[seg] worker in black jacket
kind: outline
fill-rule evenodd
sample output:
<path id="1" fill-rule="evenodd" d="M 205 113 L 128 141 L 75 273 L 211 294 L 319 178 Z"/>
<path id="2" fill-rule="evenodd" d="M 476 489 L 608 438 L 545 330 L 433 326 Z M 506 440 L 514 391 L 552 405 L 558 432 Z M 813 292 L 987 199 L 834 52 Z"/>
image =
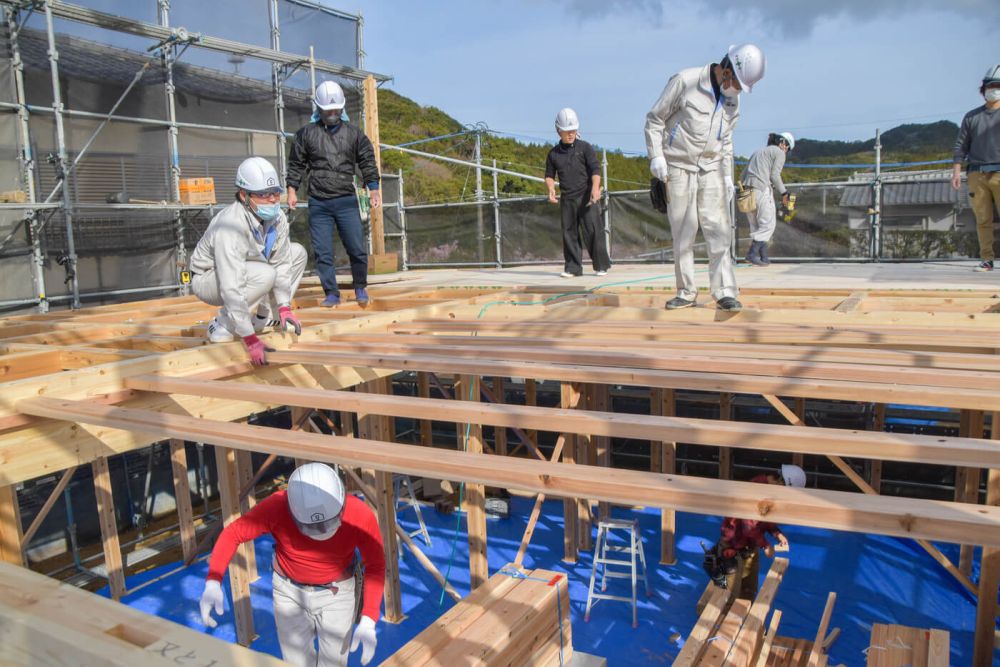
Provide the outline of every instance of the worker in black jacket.
<path id="1" fill-rule="evenodd" d="M 379 172 L 372 144 L 362 131 L 341 118 L 346 100 L 342 89 L 336 82 L 326 81 L 317 86 L 313 100 L 319 111 L 310 123 L 298 130 L 293 141 L 288 161 L 286 182 L 289 208 L 294 209 L 298 201 L 297 190 L 308 170 L 309 174 L 309 196 L 308 205 L 310 234 L 316 269 L 326 295 L 323 306 L 332 307 L 339 305 L 341 300 L 336 280 L 333 246 L 333 234 L 336 229 L 349 257 L 356 298 L 359 305 L 366 306 L 369 300 L 367 292 L 367 247 L 354 184 L 355 169 L 359 170 L 370 195 L 372 208 L 380 207 Z"/>
<path id="2" fill-rule="evenodd" d="M 557 115 L 555 125 L 561 142 L 549 151 L 546 162 L 545 181 L 548 191 L 548 200 L 552 203 L 560 203 L 563 236 L 564 270 L 560 276 L 567 278 L 582 275 L 581 233 L 596 275 L 605 276 L 611 265 L 604 231 L 599 214 L 599 202 L 602 194 L 600 167 L 593 148 L 589 143 L 578 138 L 579 121 L 574 109 L 564 107 Z M 555 179 L 558 175 L 561 196 L 557 201 L 555 189 Z"/>

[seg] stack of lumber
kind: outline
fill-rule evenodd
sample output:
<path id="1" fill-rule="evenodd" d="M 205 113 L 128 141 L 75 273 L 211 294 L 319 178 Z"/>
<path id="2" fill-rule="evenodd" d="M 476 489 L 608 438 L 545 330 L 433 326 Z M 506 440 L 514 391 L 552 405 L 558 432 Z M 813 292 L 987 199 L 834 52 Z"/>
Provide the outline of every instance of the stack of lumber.
<path id="1" fill-rule="evenodd" d="M 383 663 L 383 667 L 396 667 L 478 665 L 518 667 L 527 666 L 543 667 L 560 665 L 560 643 L 563 664 L 569 664 L 572 657 L 568 586 L 566 575 L 546 570 L 525 570 L 509 564 L 448 611 Z M 512 576 L 507 572 L 515 572 L 520 576 Z"/>
<path id="2" fill-rule="evenodd" d="M 63 665 L 143 665 L 147 667 L 187 665 L 239 665 L 249 667 L 288 665 L 281 660 L 216 638 L 129 607 L 17 566 L 0 562 L 0 664 L 37 667 Z"/>
<path id="3" fill-rule="evenodd" d="M 949 632 L 944 630 L 915 628 L 906 626 L 875 623 L 872 628 L 871 641 L 867 655 L 867 667 L 947 667 L 949 663 Z"/>

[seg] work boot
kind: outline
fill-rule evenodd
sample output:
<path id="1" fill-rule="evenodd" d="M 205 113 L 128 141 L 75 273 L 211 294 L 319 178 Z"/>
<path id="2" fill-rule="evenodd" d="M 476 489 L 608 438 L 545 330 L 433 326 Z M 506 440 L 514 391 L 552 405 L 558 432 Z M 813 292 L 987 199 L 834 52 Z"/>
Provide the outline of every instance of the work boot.
<path id="1" fill-rule="evenodd" d="M 360 307 L 366 307 L 369 303 L 369 297 L 367 293 L 366 288 L 363 287 L 355 288 L 356 299 Z"/>
<path id="2" fill-rule="evenodd" d="M 320 305 L 324 307 L 332 307 L 339 306 L 341 302 L 340 295 L 335 293 L 329 293 Z"/>
<path id="3" fill-rule="evenodd" d="M 207 329 L 207 336 L 210 343 L 220 343 L 235 341 L 235 336 L 220 322 L 218 317 L 214 317 L 210 322 Z"/>
<path id="4" fill-rule="evenodd" d="M 746 261 L 757 266 L 760 262 L 759 249 L 760 242 L 752 240 L 750 248 L 745 258 Z"/>
<path id="5" fill-rule="evenodd" d="M 759 255 L 760 265 L 764 266 L 768 266 L 770 263 L 768 251 L 769 243 L 767 242 L 759 242 L 758 255 Z"/>
<path id="6" fill-rule="evenodd" d="M 727 296 L 717 300 L 716 304 L 718 309 L 728 312 L 740 312 L 742 309 L 742 305 L 736 298 Z"/>
<path id="7" fill-rule="evenodd" d="M 668 310 L 673 310 L 696 306 L 696 300 L 687 300 L 679 296 L 676 296 L 666 302 L 665 307 Z"/>

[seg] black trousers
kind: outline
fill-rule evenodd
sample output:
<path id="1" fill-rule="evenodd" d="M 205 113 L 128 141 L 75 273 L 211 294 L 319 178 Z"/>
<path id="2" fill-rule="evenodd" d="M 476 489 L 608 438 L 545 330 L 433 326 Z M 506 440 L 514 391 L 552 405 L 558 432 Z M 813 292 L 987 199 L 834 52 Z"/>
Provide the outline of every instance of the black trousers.
<path id="1" fill-rule="evenodd" d="M 611 266 L 603 226 L 600 215 L 600 203 L 589 204 L 589 191 L 577 196 L 563 196 L 560 201 L 564 257 L 564 271 L 576 275 L 582 275 L 582 256 L 581 239 L 589 254 L 594 271 L 607 271 Z"/>

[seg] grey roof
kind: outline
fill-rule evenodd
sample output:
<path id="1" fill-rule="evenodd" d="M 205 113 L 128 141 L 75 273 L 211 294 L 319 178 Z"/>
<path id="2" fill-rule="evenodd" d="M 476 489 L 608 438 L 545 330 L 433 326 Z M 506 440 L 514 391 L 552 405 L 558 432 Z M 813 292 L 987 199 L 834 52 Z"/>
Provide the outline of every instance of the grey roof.
<path id="1" fill-rule="evenodd" d="M 958 192 L 951 187 L 951 170 L 935 170 L 916 172 L 891 172 L 881 174 L 882 188 L 882 203 L 883 207 L 894 206 L 945 206 L 965 205 L 968 200 L 967 188 L 964 182 Z M 874 175 L 871 172 L 851 175 L 851 184 L 844 188 L 840 201 L 841 207 L 868 208 L 871 204 L 871 182 Z"/>

